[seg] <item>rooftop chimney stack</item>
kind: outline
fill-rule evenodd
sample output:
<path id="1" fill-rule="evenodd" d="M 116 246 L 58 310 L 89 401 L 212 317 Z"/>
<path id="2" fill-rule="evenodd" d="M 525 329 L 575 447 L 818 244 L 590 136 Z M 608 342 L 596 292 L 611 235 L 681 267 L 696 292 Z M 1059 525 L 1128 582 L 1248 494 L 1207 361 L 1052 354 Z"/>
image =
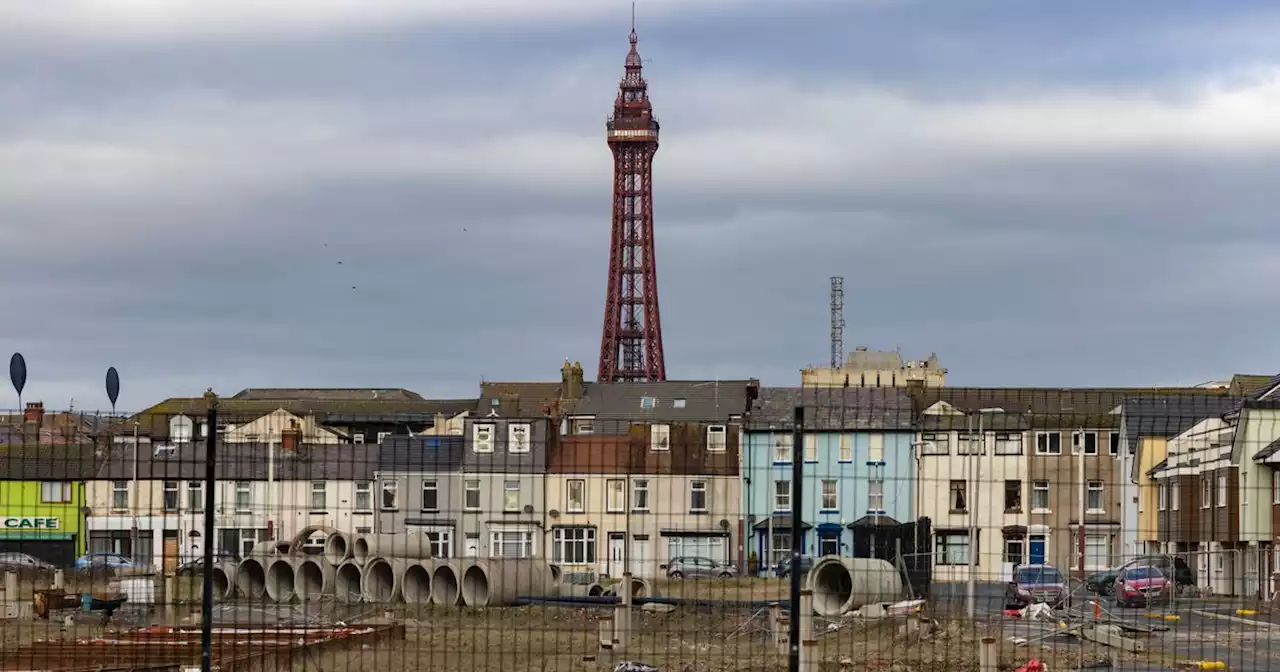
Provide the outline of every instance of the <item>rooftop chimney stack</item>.
<path id="1" fill-rule="evenodd" d="M 29 402 L 25 404 L 24 415 L 24 423 L 34 423 L 37 427 L 42 426 L 44 414 L 43 402 Z"/>
<path id="2" fill-rule="evenodd" d="M 289 454 L 297 453 L 302 440 L 302 432 L 298 425 L 296 420 L 291 419 L 289 428 L 281 431 L 281 447 L 283 452 Z"/>

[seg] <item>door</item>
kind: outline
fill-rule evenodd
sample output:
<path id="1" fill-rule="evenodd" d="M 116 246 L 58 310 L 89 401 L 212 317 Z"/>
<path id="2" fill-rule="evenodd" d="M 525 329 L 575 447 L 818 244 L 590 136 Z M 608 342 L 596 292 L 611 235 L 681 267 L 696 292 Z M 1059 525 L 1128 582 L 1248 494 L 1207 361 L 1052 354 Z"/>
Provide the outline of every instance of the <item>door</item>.
<path id="1" fill-rule="evenodd" d="M 176 568 L 178 564 L 179 548 L 179 541 L 176 536 L 171 537 L 166 536 L 163 540 L 163 568 L 165 573 L 172 573 Z M 141 557 L 140 561 L 147 562 L 149 559 Z"/>
<path id="2" fill-rule="evenodd" d="M 610 532 L 608 542 L 608 563 L 607 572 L 610 577 L 619 577 L 624 573 L 625 551 L 625 538 L 622 533 Z"/>
<path id="3" fill-rule="evenodd" d="M 637 577 L 646 578 L 652 578 L 652 559 L 649 539 L 637 536 L 632 542 L 631 565 L 631 573 Z"/>
<path id="4" fill-rule="evenodd" d="M 1047 546 L 1045 535 L 1031 535 L 1029 538 L 1029 564 L 1044 564 L 1046 557 Z"/>

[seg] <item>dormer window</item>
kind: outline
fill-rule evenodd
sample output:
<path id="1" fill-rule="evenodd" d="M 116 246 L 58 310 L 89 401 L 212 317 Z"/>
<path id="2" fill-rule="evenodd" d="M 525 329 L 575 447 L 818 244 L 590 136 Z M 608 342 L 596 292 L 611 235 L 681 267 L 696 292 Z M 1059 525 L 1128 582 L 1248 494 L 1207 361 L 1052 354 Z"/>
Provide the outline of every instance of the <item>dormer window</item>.
<path id="1" fill-rule="evenodd" d="M 156 457 L 161 457 L 166 458 L 174 456 L 176 453 L 176 447 L 172 445 L 157 445 L 154 450 L 153 455 Z"/>
<path id="2" fill-rule="evenodd" d="M 640 401 L 640 405 L 642 409 L 651 409 L 655 408 L 656 404 L 656 399 L 652 397 L 647 396 L 643 396 Z"/>
<path id="3" fill-rule="evenodd" d="M 678 398 L 673 400 L 673 407 L 679 409 L 685 408 L 686 404 L 686 399 L 682 398 Z"/>
<path id="4" fill-rule="evenodd" d="M 492 407 L 496 407 L 500 406 L 500 399 L 496 397 L 489 399 L 489 405 Z"/>

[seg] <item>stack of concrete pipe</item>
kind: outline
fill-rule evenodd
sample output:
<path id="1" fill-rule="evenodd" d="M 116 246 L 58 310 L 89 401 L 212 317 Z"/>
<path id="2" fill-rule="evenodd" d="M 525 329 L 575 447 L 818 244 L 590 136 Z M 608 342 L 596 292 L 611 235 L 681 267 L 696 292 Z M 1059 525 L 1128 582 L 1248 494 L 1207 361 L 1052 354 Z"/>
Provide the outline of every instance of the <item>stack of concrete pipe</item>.
<path id="1" fill-rule="evenodd" d="M 868 604 L 901 600 L 905 591 L 901 574 L 890 562 L 880 559 L 825 556 L 815 561 L 805 579 L 807 586 L 812 591 L 814 612 L 821 616 L 839 616 Z"/>

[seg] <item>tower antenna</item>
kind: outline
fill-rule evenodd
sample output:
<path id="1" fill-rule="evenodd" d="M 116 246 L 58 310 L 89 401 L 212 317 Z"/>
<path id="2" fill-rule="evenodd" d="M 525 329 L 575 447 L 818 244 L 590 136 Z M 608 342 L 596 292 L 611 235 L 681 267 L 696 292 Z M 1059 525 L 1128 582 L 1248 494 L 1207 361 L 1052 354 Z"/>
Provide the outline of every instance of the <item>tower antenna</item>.
<path id="1" fill-rule="evenodd" d="M 844 300 L 843 277 L 833 275 L 830 279 L 831 286 L 830 291 L 830 346 L 831 368 L 837 369 L 843 365 L 843 328 L 845 324 L 843 317 Z"/>

